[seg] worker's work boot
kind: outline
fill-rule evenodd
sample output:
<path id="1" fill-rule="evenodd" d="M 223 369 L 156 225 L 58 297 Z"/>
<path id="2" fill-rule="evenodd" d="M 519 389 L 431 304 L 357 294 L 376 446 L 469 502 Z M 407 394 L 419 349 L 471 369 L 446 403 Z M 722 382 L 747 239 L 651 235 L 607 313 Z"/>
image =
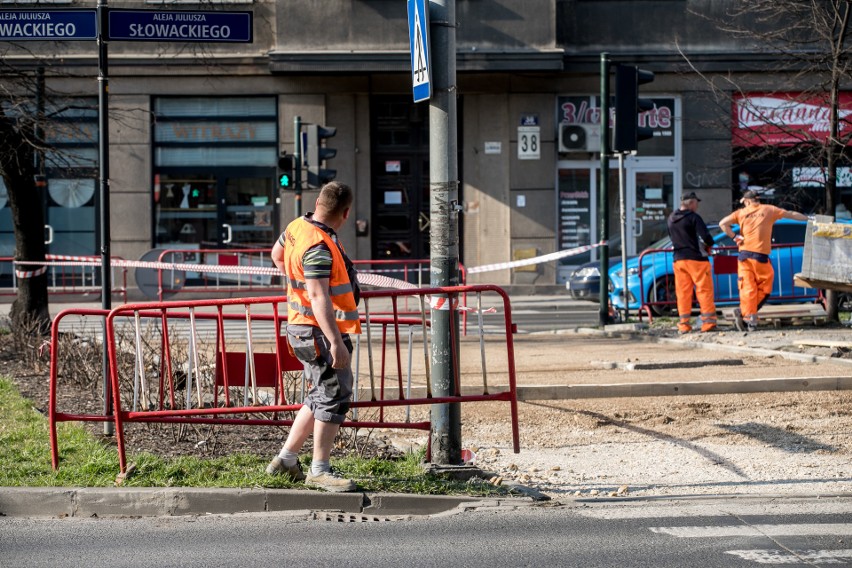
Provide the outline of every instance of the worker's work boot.
<path id="1" fill-rule="evenodd" d="M 352 480 L 343 478 L 331 472 L 324 472 L 317 475 L 308 474 L 305 484 L 308 486 L 315 487 L 332 492 L 351 492 L 356 490 L 356 485 Z"/>
<path id="2" fill-rule="evenodd" d="M 286 466 L 281 458 L 276 456 L 266 468 L 266 473 L 270 475 L 280 475 L 288 477 L 295 482 L 304 481 L 306 477 L 298 463 L 298 461 L 294 466 L 288 467 Z"/>
<path id="3" fill-rule="evenodd" d="M 747 331 L 747 329 L 744 321 L 742 315 L 740 308 L 736 308 L 733 310 L 734 322 L 735 327 L 739 331 Z"/>

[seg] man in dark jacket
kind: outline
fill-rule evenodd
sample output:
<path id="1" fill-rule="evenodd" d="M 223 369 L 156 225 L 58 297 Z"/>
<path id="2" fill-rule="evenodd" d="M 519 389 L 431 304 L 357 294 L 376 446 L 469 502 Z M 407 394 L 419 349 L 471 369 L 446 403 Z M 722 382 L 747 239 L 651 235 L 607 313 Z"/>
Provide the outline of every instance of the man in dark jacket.
<path id="1" fill-rule="evenodd" d="M 678 331 L 682 334 L 692 331 L 691 316 L 694 289 L 700 307 L 701 332 L 706 332 L 716 330 L 716 312 L 709 254 L 714 242 L 701 216 L 697 214 L 698 204 L 701 201 L 694 192 L 683 193 L 680 208 L 670 215 L 667 222 L 674 252 L 674 272 L 678 312 L 679 316 Z"/>

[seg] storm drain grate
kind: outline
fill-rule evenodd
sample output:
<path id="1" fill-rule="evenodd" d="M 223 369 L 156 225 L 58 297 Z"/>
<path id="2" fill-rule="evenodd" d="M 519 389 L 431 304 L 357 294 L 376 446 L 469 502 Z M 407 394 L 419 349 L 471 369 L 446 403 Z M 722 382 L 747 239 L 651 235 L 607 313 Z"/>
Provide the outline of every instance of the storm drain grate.
<path id="1" fill-rule="evenodd" d="M 384 522 L 406 520 L 410 517 L 404 516 L 381 516 L 358 513 L 328 512 L 314 512 L 314 519 L 322 521 L 346 523 Z"/>

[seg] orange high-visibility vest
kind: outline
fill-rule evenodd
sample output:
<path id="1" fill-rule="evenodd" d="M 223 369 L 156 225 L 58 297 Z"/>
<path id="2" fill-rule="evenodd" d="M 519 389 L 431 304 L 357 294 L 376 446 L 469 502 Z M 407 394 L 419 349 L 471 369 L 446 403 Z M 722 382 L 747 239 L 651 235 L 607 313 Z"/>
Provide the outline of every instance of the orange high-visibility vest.
<path id="1" fill-rule="evenodd" d="M 332 271 L 330 276 L 329 287 L 336 323 L 341 333 L 360 333 L 360 321 L 352 286 L 347 273 L 344 259 L 338 244 L 333 241 L 328 233 L 301 217 L 289 224 L 285 231 L 285 248 L 284 263 L 286 272 L 288 309 L 288 323 L 320 326 L 310 305 L 302 260 L 306 250 L 324 241 L 332 254 Z"/>

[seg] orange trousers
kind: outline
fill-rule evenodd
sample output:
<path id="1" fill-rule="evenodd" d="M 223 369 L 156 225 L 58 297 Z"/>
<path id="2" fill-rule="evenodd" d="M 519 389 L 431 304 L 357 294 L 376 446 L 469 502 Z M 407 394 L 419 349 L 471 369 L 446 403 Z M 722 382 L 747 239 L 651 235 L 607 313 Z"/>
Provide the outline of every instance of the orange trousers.
<path id="1" fill-rule="evenodd" d="M 702 331 L 708 331 L 716 328 L 716 314 L 711 267 L 709 261 L 687 260 L 679 260 L 674 262 L 674 270 L 677 304 L 679 317 L 678 330 L 682 332 L 692 331 L 691 316 L 693 301 L 693 290 L 698 298 Z"/>
<path id="2" fill-rule="evenodd" d="M 772 291 L 774 272 L 771 262 L 761 263 L 753 259 L 743 259 L 738 262 L 738 284 L 740 299 L 740 308 L 743 319 L 750 323 L 756 325 L 758 320 L 757 312 Z"/>

